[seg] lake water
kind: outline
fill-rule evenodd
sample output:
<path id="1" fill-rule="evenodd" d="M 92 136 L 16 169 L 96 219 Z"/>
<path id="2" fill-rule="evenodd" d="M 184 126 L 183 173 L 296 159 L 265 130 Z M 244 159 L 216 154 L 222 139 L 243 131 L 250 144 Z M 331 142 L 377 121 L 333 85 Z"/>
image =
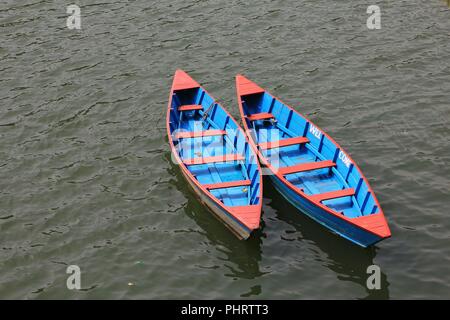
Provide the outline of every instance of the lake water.
<path id="1" fill-rule="evenodd" d="M 89 299 L 190 298 L 361 299 L 450 298 L 450 12 L 447 0 L 376 1 L 268 0 L 252 4 L 239 0 L 180 1 L 75 1 L 81 8 L 81 31 L 66 28 L 66 3 L 47 0 L 5 0 L 0 6 L 0 298 L 41 299 L 59 298 Z M 234 78 L 236 73 L 244 74 L 304 114 L 332 136 L 353 157 L 368 178 L 379 199 L 391 227 L 392 237 L 369 249 L 363 249 L 335 236 L 288 205 L 266 179 L 262 229 L 247 241 L 239 241 L 198 202 L 176 166 L 170 160 L 164 118 L 173 73 L 178 67 L 187 71 L 237 117 Z M 66 288 L 66 267 L 73 264 L 80 266 L 82 291 L 71 291 Z M 376 264 L 382 269 L 381 290 L 366 289 L 367 266 Z M 369 30 L 366 25 L 370 3 L 381 7 L 381 30 Z"/>

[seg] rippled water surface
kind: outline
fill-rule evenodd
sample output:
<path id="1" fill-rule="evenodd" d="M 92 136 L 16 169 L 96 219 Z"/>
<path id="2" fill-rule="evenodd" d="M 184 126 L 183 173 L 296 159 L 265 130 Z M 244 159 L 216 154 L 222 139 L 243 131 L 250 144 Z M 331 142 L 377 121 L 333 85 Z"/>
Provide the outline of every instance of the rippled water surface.
<path id="1" fill-rule="evenodd" d="M 349 0 L 336 1 L 315 0 L 259 1 L 144 1 L 81 0 L 82 30 L 69 30 L 66 26 L 66 2 L 44 0 L 2 0 L 0 10 L 0 297 L 35 299 L 64 298 L 205 298 L 265 298 L 288 299 L 332 298 L 450 298 L 450 12 L 446 0 L 373 1 Z M 262 230 L 245 243 L 237 240 L 196 200 L 176 166 L 172 164 L 163 121 L 173 72 L 178 68 L 185 69 L 237 117 L 238 113 L 234 85 L 234 74 L 243 73 L 308 116 L 347 149 L 369 179 L 386 213 L 393 237 L 365 250 L 336 237 L 286 204 L 266 180 Z M 82 291 L 69 291 L 66 287 L 66 266 L 73 264 L 81 266 Z M 366 268 L 375 263 L 382 269 L 382 290 L 371 291 L 366 288 Z M 369 4 L 380 5 L 382 13 L 382 30 L 368 31 L 366 9 Z"/>

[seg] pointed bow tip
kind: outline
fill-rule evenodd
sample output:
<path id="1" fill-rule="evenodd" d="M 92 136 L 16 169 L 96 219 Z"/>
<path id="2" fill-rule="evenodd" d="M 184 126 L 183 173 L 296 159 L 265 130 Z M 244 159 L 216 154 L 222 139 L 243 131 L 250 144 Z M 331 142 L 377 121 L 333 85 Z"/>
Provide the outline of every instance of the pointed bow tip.
<path id="1" fill-rule="evenodd" d="M 370 231 L 381 238 L 384 239 L 391 237 L 391 232 L 387 224 L 383 224 L 385 225 L 382 225 L 368 229 Z"/>
<path id="2" fill-rule="evenodd" d="M 237 74 L 235 77 L 236 83 L 240 84 L 241 82 L 246 81 L 250 81 L 242 75 L 241 74 Z"/>
<path id="3" fill-rule="evenodd" d="M 189 77 L 189 76 L 184 70 L 180 69 L 176 69 L 174 76 L 174 80 L 177 80 L 175 79 L 180 78 Z"/>
<path id="4" fill-rule="evenodd" d="M 243 76 L 239 74 L 237 75 L 236 76 L 236 87 L 237 91 L 240 96 L 255 94 L 264 92 L 264 90 L 255 83 L 244 76 Z"/>
<path id="5" fill-rule="evenodd" d="M 176 69 L 175 73 L 172 86 L 173 90 L 179 90 L 190 89 L 200 87 L 200 85 L 191 77 L 184 71 L 181 69 Z"/>
<path id="6" fill-rule="evenodd" d="M 384 230 L 381 232 L 379 232 L 380 237 L 384 238 L 388 238 L 391 237 L 391 232 L 387 224 L 386 223 Z"/>

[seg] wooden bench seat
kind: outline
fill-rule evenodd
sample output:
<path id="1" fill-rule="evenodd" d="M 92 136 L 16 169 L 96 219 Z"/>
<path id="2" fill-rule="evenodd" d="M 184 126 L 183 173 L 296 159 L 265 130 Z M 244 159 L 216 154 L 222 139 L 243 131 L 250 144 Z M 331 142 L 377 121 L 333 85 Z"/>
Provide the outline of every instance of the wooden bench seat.
<path id="1" fill-rule="evenodd" d="M 278 168 L 278 172 L 284 175 L 301 172 L 309 171 L 326 168 L 330 168 L 336 166 L 336 165 L 337 164 L 330 160 L 327 160 L 323 161 L 319 161 L 315 162 L 298 164 L 298 165 L 284 167 Z"/>

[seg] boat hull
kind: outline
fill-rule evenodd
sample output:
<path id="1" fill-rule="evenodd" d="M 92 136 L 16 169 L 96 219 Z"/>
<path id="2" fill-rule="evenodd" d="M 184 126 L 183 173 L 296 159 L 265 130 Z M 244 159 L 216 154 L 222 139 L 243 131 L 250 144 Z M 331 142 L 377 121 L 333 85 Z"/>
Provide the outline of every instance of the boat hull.
<path id="1" fill-rule="evenodd" d="M 302 213 L 329 229 L 331 231 L 341 236 L 362 247 L 366 248 L 384 239 L 385 238 L 379 237 L 374 234 L 349 223 L 342 219 L 330 214 L 307 199 L 302 197 L 287 186 L 279 179 L 274 175 L 269 175 L 270 178 L 275 188 L 282 196 Z"/>
<path id="2" fill-rule="evenodd" d="M 367 180 L 357 165 L 339 144 L 306 117 L 242 75 L 236 75 L 237 98 L 243 126 L 249 139 L 257 153 L 262 166 L 271 179 L 275 187 L 282 196 L 300 211 L 338 235 L 362 247 L 367 247 L 392 236 L 380 204 Z"/>
<path id="3" fill-rule="evenodd" d="M 166 123 L 168 139 L 174 160 L 192 189 L 202 203 L 239 239 L 248 239 L 252 231 L 260 228 L 260 223 L 262 203 L 262 177 L 256 153 L 245 134 L 236 121 L 202 86 L 182 70 L 176 70 L 170 92 L 166 118 Z"/>

